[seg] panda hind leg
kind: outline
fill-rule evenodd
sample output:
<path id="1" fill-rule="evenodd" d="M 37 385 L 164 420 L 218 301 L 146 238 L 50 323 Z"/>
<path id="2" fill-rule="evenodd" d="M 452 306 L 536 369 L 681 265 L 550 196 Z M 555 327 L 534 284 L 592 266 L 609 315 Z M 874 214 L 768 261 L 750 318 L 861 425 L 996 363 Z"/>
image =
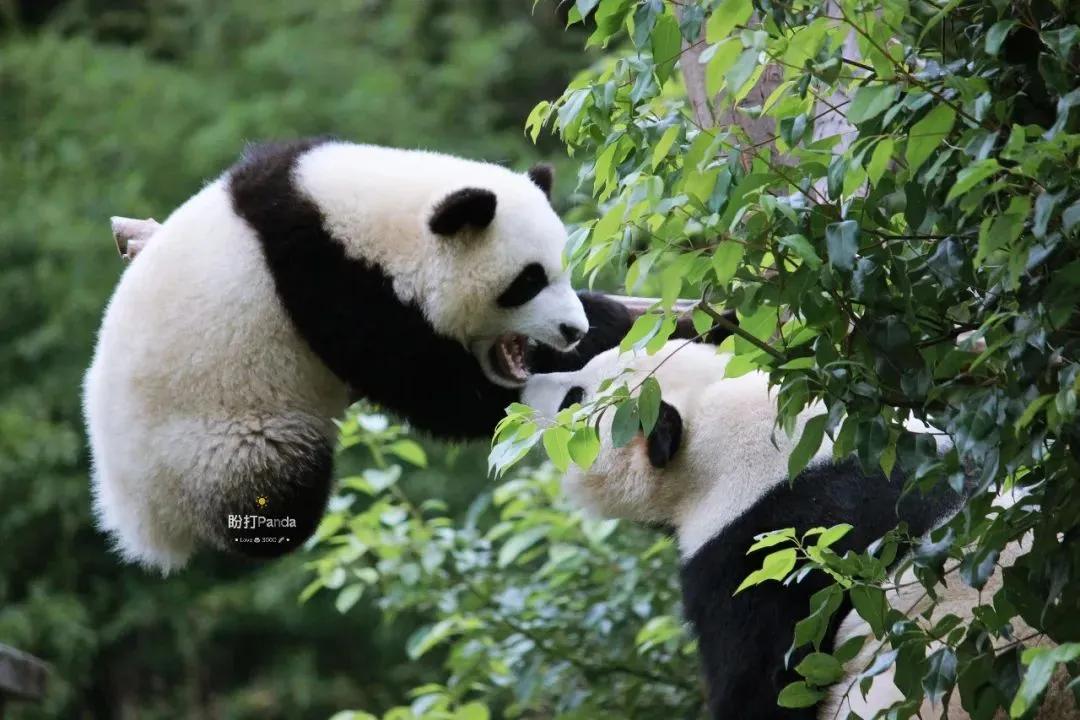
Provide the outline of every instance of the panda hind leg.
<path id="1" fill-rule="evenodd" d="M 218 548 L 253 558 L 271 558 L 285 554 L 303 544 L 314 532 L 324 515 L 332 484 L 333 468 L 333 447 L 327 423 L 302 415 L 261 417 L 255 422 L 233 423 L 224 481 L 204 486 L 195 501 L 201 526 L 201 535 Z"/>

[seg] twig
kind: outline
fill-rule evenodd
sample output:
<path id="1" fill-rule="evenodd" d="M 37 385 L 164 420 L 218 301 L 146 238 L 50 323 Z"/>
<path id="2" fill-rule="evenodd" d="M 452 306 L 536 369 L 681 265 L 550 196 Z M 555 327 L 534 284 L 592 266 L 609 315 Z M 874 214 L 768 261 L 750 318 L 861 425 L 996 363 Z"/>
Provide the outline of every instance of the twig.
<path id="1" fill-rule="evenodd" d="M 786 361 L 786 356 L 782 353 L 756 337 L 717 311 L 707 301 L 700 301 L 695 308 L 700 309 L 711 317 L 716 325 L 744 339 L 763 351 L 782 361 Z"/>

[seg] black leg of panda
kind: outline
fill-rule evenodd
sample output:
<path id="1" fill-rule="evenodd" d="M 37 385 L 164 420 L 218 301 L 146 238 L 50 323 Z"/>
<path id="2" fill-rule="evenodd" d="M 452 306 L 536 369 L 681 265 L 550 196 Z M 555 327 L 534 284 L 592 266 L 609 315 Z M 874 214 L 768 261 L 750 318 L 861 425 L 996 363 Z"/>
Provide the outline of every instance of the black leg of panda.
<path id="1" fill-rule="evenodd" d="M 681 445 L 683 431 L 683 425 L 680 413 L 671 405 L 665 402 L 661 401 L 658 418 L 655 425 L 646 439 L 647 455 L 651 464 L 657 468 L 665 468 L 676 453 Z"/>
<path id="2" fill-rule="evenodd" d="M 315 531 L 324 516 L 332 484 L 333 470 L 333 448 L 327 439 L 315 435 L 308 437 L 298 437 L 271 446 L 280 453 L 273 462 L 266 462 L 230 491 L 222 491 L 217 487 L 204 501 L 204 516 L 199 520 L 207 526 L 209 536 L 221 548 L 252 559 L 267 559 L 284 555 L 306 542 Z"/>

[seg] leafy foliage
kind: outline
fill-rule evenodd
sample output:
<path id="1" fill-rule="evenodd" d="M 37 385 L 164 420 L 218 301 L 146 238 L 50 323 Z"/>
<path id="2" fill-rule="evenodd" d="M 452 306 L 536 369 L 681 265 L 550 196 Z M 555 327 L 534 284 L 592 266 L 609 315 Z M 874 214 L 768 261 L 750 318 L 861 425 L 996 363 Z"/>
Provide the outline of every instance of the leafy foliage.
<path id="1" fill-rule="evenodd" d="M 626 292 L 663 298 L 631 331 L 624 344 L 652 351 L 672 334 L 671 304 L 680 296 L 700 297 L 699 312 L 716 319 L 721 309 L 737 310 L 741 327 L 722 347 L 734 353 L 727 375 L 765 370 L 778 388 L 778 426 L 791 431 L 800 412 L 819 406 L 792 453 L 789 471 L 795 476 L 829 435 L 839 458 L 853 453 L 866 469 L 904 470 L 913 493 L 944 483 L 972 492 L 961 514 L 916 549 L 914 570 L 928 589 L 942 577 L 946 562 L 958 563 L 963 582 L 980 589 L 993 573 L 1004 571 L 1006 586 L 975 609 L 975 619 L 941 632 L 916 618 L 886 615 L 879 589 L 887 563 L 874 552 L 840 558 L 821 546 L 775 548 L 748 583 L 782 579 L 802 561 L 836 578 L 794 639 L 797 646 L 813 641 L 846 592 L 883 642 L 872 670 L 894 667 L 906 697 L 888 717 L 912 717 L 924 697 L 936 701 L 957 691 L 974 717 L 990 718 L 998 707 L 1020 718 L 1037 705 L 1053 666 L 1074 661 L 1072 646 L 1025 650 L 1028 666 L 992 674 L 982 651 L 993 638 L 1005 644 L 1003 666 L 1020 655 L 1026 638 L 1013 638 L 1010 621 L 1018 617 L 1060 643 L 1080 639 L 1080 492 L 1080 425 L 1077 421 L 1080 263 L 1080 194 L 1076 169 L 1080 144 L 1079 8 L 1060 0 L 1045 3 L 899 0 L 699 0 L 691 2 L 603 0 L 575 5 L 576 16 L 593 27 L 590 43 L 610 48 L 603 60 L 574 80 L 560 98 L 537 105 L 526 126 L 534 138 L 549 124 L 584 165 L 580 180 L 592 194 L 568 251 L 571 264 L 590 282 L 621 275 Z M 507 437 L 524 446 L 539 432 L 555 462 L 567 462 L 552 428 L 537 427 L 530 411 L 518 407 L 501 426 L 492 460 L 501 468 L 512 455 L 498 453 Z M 822 657 L 779 700 L 786 705 L 811 705 L 836 666 Z M 556 421 L 559 438 L 575 438 L 604 406 L 565 411 Z M 1031 551 L 1005 571 L 996 562 L 1004 546 L 1028 534 Z M 929 423 L 949 439 L 945 451 L 903 425 L 910 416 Z M 1024 498 L 1006 508 L 991 506 L 995 494 L 1009 488 Z M 601 401 L 623 412 L 618 397 L 610 394 Z M 895 537 L 874 549 L 895 553 Z"/>
<path id="2" fill-rule="evenodd" d="M 558 473 L 549 465 L 522 473 L 477 496 L 461 521 L 448 515 L 445 503 L 431 498 L 420 501 L 401 484 L 402 465 L 393 458 L 423 463 L 422 456 L 400 451 L 409 441 L 383 416 L 361 407 L 354 409 L 341 427 L 346 456 L 362 451 L 363 474 L 343 479 L 335 507 L 316 533 L 324 552 L 311 565 L 315 577 L 303 597 L 325 590 L 334 593 L 338 609 L 347 613 L 360 596 L 370 593 L 385 616 L 419 612 L 431 620 L 411 634 L 404 647 L 413 660 L 438 655 L 447 669 L 446 680 L 413 688 L 409 705 L 389 710 L 383 720 L 461 720 L 472 718 L 542 715 L 569 719 L 684 716 L 699 706 L 695 652 L 679 620 L 674 550 L 670 541 L 632 527 L 617 528 L 616 521 L 589 520 L 570 510 L 559 493 Z M 359 711 L 343 711 L 334 720 L 365 719 L 375 716 Z"/>

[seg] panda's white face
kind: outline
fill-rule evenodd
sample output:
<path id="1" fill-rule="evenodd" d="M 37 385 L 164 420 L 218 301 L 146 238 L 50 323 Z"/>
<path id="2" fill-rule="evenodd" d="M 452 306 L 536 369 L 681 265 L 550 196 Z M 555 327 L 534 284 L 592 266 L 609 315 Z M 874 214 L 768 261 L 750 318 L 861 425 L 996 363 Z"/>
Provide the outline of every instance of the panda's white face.
<path id="1" fill-rule="evenodd" d="M 619 381 L 634 389 L 650 371 L 660 384 L 663 401 L 679 416 L 680 436 L 678 446 L 666 449 L 670 459 L 662 466 L 656 465 L 649 439 L 639 436 L 622 448 L 615 448 L 610 440 L 611 411 L 600 420 L 601 452 L 587 472 L 573 465 L 564 478 L 564 490 L 577 504 L 598 515 L 673 526 L 678 530 L 680 550 L 686 558 L 787 474 L 787 458 L 793 443 L 783 432 L 773 432 L 776 412 L 765 373 L 752 373 L 736 378 L 724 378 L 728 355 L 717 353 L 715 346 L 672 341 L 653 356 L 626 354 L 620 357 L 617 348 L 597 356 L 581 371 L 532 376 L 526 386 L 522 400 L 548 419 L 562 407 L 592 399 L 602 379 L 627 371 Z"/>
<path id="2" fill-rule="evenodd" d="M 519 387 L 529 378 L 526 357 L 529 344 L 540 343 L 562 350 L 570 350 L 588 330 L 588 322 L 581 303 L 562 264 L 562 253 L 566 240 L 565 229 L 543 195 L 534 187 L 526 186 L 520 197 L 498 195 L 498 205 L 492 223 L 476 238 L 460 240 L 452 238 L 443 242 L 475 243 L 474 247 L 452 248 L 444 265 L 445 278 L 438 286 L 450 290 L 438 293 L 441 298 L 437 311 L 443 323 L 453 328 L 474 354 L 490 380 L 506 387 Z"/>
<path id="3" fill-rule="evenodd" d="M 425 152 L 407 152 L 343 143 L 326 143 L 301 157 L 295 179 L 322 212 L 329 233 L 344 243 L 349 256 L 380 266 L 392 282 L 394 293 L 404 302 L 416 304 L 437 332 L 460 342 L 474 354 L 490 381 L 508 387 L 520 387 L 526 379 L 525 355 L 528 343 L 540 343 L 569 351 L 588 330 L 586 314 L 561 263 L 567 234 L 541 185 L 551 182 L 548 174 L 541 181 L 498 165 Z M 371 195 L 381 198 L 376 208 L 370 201 Z"/>
<path id="4" fill-rule="evenodd" d="M 618 378 L 609 386 L 635 388 L 651 372 L 661 386 L 663 401 L 678 417 L 680 435 L 677 445 L 666 449 L 666 461 L 659 467 L 650 456 L 649 440 L 640 435 L 620 449 L 612 445 L 610 431 L 613 413 L 605 412 L 600 422 L 601 452 L 587 472 L 573 465 L 564 477 L 564 489 L 575 502 L 597 515 L 655 523 L 672 523 L 685 499 L 695 494 L 707 472 L 708 460 L 687 449 L 695 445 L 698 432 L 708 436 L 708 419 L 697 395 L 703 387 L 722 377 L 728 355 L 717 355 L 715 346 L 672 341 L 651 357 L 644 353 L 619 353 L 617 348 L 598 355 L 579 371 L 538 375 L 531 377 L 523 393 L 523 401 L 538 411 L 542 422 L 551 418 L 561 409 L 577 402 L 585 403 L 595 398 L 601 383 L 607 378 Z"/>

